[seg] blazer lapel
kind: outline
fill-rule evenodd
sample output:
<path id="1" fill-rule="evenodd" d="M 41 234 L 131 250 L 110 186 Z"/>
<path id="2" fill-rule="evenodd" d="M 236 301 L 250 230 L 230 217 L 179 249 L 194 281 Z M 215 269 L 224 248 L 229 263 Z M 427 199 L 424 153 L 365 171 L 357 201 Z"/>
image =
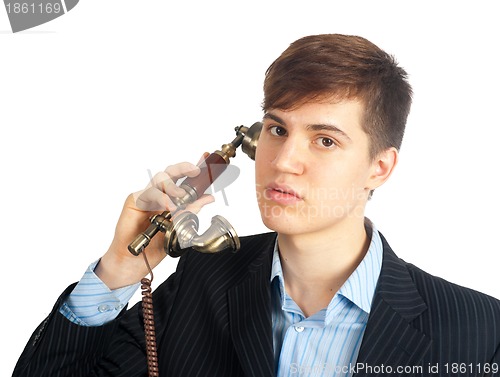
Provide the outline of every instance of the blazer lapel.
<path id="1" fill-rule="evenodd" d="M 431 345 L 431 339 L 411 325 L 411 321 L 425 311 L 427 307 L 415 286 L 404 263 L 394 254 L 384 237 L 381 234 L 384 250 L 382 267 L 370 314 L 357 361 L 357 376 L 364 376 L 376 373 L 374 368 L 384 366 L 398 367 L 413 366 L 419 365 L 422 358 Z"/>
<path id="2" fill-rule="evenodd" d="M 272 334 L 270 277 L 273 243 L 261 246 L 267 250 L 263 252 L 256 250 L 253 251 L 263 253 L 248 268 L 247 277 L 239 284 L 232 288 L 228 292 L 229 321 L 232 338 L 240 363 L 246 376 L 259 377 L 274 377 L 274 360 Z"/>

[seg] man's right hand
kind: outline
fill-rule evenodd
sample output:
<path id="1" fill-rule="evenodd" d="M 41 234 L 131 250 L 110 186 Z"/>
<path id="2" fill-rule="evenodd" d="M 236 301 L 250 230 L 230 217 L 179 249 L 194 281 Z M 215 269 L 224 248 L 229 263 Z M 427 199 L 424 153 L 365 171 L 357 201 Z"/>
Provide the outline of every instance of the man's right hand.
<path id="1" fill-rule="evenodd" d="M 185 194 L 184 190 L 175 184 L 177 180 L 185 176 L 192 177 L 197 176 L 200 172 L 198 166 L 185 162 L 167 167 L 164 171 L 156 174 L 145 189 L 129 195 L 125 202 L 115 230 L 114 238 L 108 250 L 101 259 L 95 270 L 98 277 L 111 289 L 115 289 L 137 283 L 149 273 L 142 257 L 135 256 L 128 251 L 128 246 L 136 236 L 145 230 L 150 224 L 149 218 L 153 215 L 168 210 L 172 212 L 177 208 L 169 197 L 181 197 Z M 145 250 L 151 268 L 155 267 L 165 258 L 166 254 L 163 249 L 163 233 L 155 235 Z M 212 195 L 203 195 L 199 199 L 187 206 L 186 210 L 196 213 L 205 205 L 214 201 Z M 208 156 L 207 152 L 202 156 L 202 160 Z"/>

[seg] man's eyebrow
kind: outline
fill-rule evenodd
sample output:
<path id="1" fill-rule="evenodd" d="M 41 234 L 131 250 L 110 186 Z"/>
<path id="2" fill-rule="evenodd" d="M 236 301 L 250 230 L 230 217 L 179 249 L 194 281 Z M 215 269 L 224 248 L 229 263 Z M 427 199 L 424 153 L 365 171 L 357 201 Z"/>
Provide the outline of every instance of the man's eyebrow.
<path id="1" fill-rule="evenodd" d="M 285 125 L 285 122 L 279 117 L 273 114 L 269 113 L 265 113 L 263 117 L 265 119 L 270 119 L 282 125 Z"/>
<path id="2" fill-rule="evenodd" d="M 345 138 L 350 142 L 353 140 L 343 131 L 339 128 L 333 125 L 327 124 L 312 124 L 305 127 L 309 131 L 327 131 L 336 133 Z M 265 113 L 263 119 L 270 119 L 282 125 L 286 125 L 286 122 L 282 119 L 274 114 L 270 113 Z"/>
<path id="3" fill-rule="evenodd" d="M 352 139 L 343 131 L 337 127 L 333 125 L 327 124 L 311 124 L 313 125 L 309 125 L 305 128 L 309 131 L 327 131 L 336 133 L 345 138 L 352 143 Z"/>

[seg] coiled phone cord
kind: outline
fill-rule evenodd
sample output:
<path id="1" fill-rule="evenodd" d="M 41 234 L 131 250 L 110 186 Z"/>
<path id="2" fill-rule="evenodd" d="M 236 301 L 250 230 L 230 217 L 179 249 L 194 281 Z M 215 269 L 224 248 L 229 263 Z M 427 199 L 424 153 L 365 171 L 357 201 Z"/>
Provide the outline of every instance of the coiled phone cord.
<path id="1" fill-rule="evenodd" d="M 154 317 L 152 291 L 151 284 L 154 278 L 153 273 L 146 256 L 146 253 L 142 253 L 151 278 L 144 277 L 141 281 L 142 299 L 142 306 L 146 346 L 146 351 L 148 371 L 148 377 L 159 377 L 157 350 Z"/>

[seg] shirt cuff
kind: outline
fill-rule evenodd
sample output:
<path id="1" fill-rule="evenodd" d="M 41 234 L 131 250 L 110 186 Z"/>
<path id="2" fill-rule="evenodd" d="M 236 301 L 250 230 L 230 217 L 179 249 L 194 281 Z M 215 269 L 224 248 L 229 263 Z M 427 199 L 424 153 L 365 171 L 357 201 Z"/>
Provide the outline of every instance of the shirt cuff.
<path id="1" fill-rule="evenodd" d="M 63 304 L 60 309 L 60 313 L 73 323 L 83 326 L 100 326 L 115 319 L 130 300 L 140 284 L 139 283 L 113 290 L 110 290 L 99 278 L 94 272 L 94 270 L 99 261 L 95 261 L 88 268 L 79 282 Z"/>

